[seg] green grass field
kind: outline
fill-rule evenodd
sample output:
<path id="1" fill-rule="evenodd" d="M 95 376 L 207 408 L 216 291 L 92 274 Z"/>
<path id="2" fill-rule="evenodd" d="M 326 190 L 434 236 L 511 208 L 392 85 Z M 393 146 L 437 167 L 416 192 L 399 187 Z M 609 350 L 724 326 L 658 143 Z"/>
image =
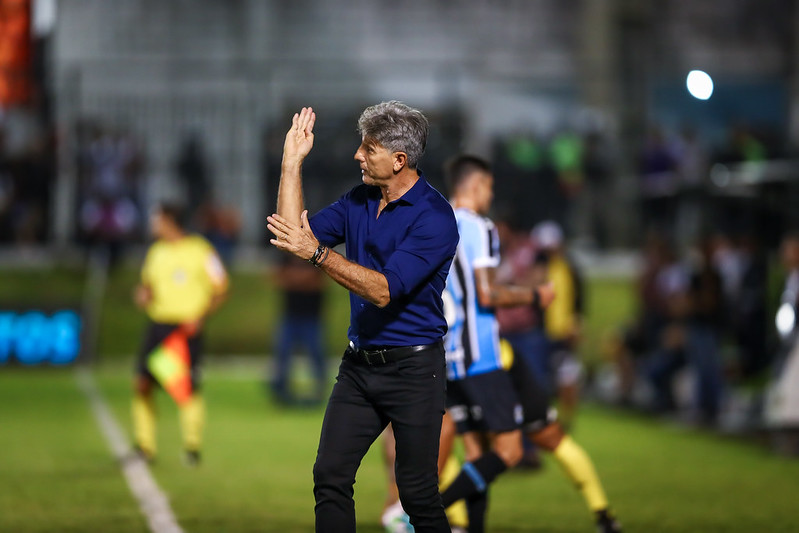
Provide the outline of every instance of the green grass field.
<path id="1" fill-rule="evenodd" d="M 237 365 L 209 363 L 205 387 L 209 417 L 203 466 L 195 470 L 185 468 L 180 460 L 176 410 L 164 394 L 159 396 L 159 457 L 151 471 L 169 499 L 180 525 L 188 532 L 309 532 L 314 527 L 311 472 L 322 414 L 322 408 L 285 410 L 275 407 L 264 394 L 262 380 L 263 362 L 249 361 Z M 590 451 L 612 501 L 628 532 L 797 531 L 796 495 L 799 491 L 799 462 L 774 456 L 758 446 L 676 427 L 595 406 L 584 407 L 574 436 Z M 0 373 L 0 531 L 26 532 L 147 531 L 145 523 L 100 432 L 71 369 L 4 369 Z M 547 459 L 543 470 L 535 473 L 511 472 L 498 482 L 492 492 L 489 532 L 547 532 L 592 531 L 591 523 L 581 500 L 554 463 Z M 379 450 L 372 449 L 362 465 L 355 490 L 360 531 L 379 533 L 379 515 L 385 492 Z M 92 373 L 117 420 L 129 431 L 129 366 L 117 361 L 102 365 Z"/>
<path id="2" fill-rule="evenodd" d="M 169 500 L 180 524 L 188 532 L 307 532 L 313 530 L 312 468 L 322 416 L 322 408 L 283 410 L 270 403 L 263 385 L 274 331 L 279 318 L 279 299 L 266 273 L 235 273 L 229 302 L 208 325 L 207 352 L 235 357 L 212 357 L 206 366 L 204 387 L 209 409 L 203 467 L 193 471 L 181 464 L 176 409 L 163 393 L 159 398 L 159 457 L 151 472 Z M 772 456 L 767 449 L 588 404 L 582 410 L 575 435 L 593 457 L 611 499 L 628 532 L 799 531 L 796 496 L 799 492 L 799 462 Z M 27 368 L 0 365 L 0 532 L 147 532 L 146 523 L 76 381 L 74 368 Z M 538 532 L 592 531 L 592 523 L 580 498 L 553 462 L 546 460 L 544 470 L 534 473 L 510 472 L 492 490 L 489 532 Z M 131 268 L 112 273 L 103 301 L 97 356 L 91 372 L 118 422 L 129 432 L 131 357 L 138 345 L 145 321 L 129 300 L 137 276 Z M 4 272 L 0 290 L 0 305 L 80 304 L 84 288 L 84 274 L 78 270 Z M 599 362 L 603 340 L 634 312 L 631 284 L 624 280 L 590 280 L 583 353 L 589 362 Z M 366 456 L 355 487 L 360 532 L 377 533 L 386 483 L 378 449 Z M 344 346 L 348 312 L 346 291 L 331 285 L 325 309 L 326 341 L 333 360 Z M 300 366 L 297 386 L 310 385 Z"/>

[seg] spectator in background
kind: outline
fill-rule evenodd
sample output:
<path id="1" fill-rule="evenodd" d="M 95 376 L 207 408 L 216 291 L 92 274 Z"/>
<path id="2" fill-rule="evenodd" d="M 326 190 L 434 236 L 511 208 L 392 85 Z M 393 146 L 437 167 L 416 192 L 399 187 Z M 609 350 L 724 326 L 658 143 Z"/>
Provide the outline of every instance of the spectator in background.
<path id="1" fill-rule="evenodd" d="M 680 245 L 686 245 L 700 238 L 700 232 L 707 215 L 703 216 L 703 209 L 706 209 L 707 203 L 704 188 L 709 172 L 709 155 L 706 147 L 693 127 L 685 126 L 676 141 L 672 143 L 672 152 L 675 161 L 678 182 L 677 201 L 674 224 L 675 237 Z"/>
<path id="2" fill-rule="evenodd" d="M 744 124 L 735 124 L 729 129 L 727 143 L 718 156 L 717 160 L 722 163 L 740 163 L 744 162 L 753 163 L 761 162 L 767 159 L 768 155 L 766 147 L 756 136 L 752 134 L 748 126 Z"/>
<path id="3" fill-rule="evenodd" d="M 515 213 L 520 226 L 531 227 L 538 221 L 563 216 L 565 205 L 564 196 L 558 185 L 557 177 L 550 163 L 545 145 L 533 135 L 519 132 L 505 139 L 497 140 L 493 149 L 496 173 L 504 177 L 496 184 L 496 207 L 498 211 Z"/>
<path id="4" fill-rule="evenodd" d="M 232 207 L 223 207 L 215 205 L 212 201 L 207 201 L 200 207 L 195 216 L 199 232 L 212 244 L 226 266 L 231 266 L 241 227 L 241 217 L 239 211 Z"/>
<path id="5" fill-rule="evenodd" d="M 558 185 L 565 202 L 563 214 L 557 218 L 562 228 L 565 228 L 568 235 L 573 235 L 575 222 L 574 201 L 582 193 L 584 185 L 583 162 L 584 147 L 582 139 L 575 133 L 571 131 L 564 131 L 557 134 L 551 141 L 549 148 L 549 154 L 552 165 L 556 173 Z"/>
<path id="6" fill-rule="evenodd" d="M 591 243 L 601 249 L 607 248 L 609 241 L 609 230 L 607 220 L 607 215 L 610 204 L 611 175 L 612 171 L 609 148 L 603 141 L 602 135 L 598 132 L 591 132 L 584 137 L 581 163 L 584 186 L 579 195 L 579 204 L 578 212 L 574 214 L 583 221 L 580 227 L 580 236 L 588 238 Z"/>
<path id="7" fill-rule="evenodd" d="M 573 422 L 579 399 L 579 386 L 582 373 L 582 366 L 577 354 L 577 346 L 580 340 L 584 310 L 584 289 L 582 280 L 575 265 L 566 254 L 563 231 L 559 225 L 552 221 L 544 221 L 535 226 L 532 231 L 532 237 L 539 250 L 540 259 L 546 266 L 546 278 L 553 286 L 557 297 L 543 313 L 545 331 L 550 343 L 550 364 L 554 376 L 547 376 L 542 383 L 549 383 L 552 390 L 556 390 L 559 403 L 560 419 L 565 428 Z"/>
<path id="8" fill-rule="evenodd" d="M 7 242 L 11 240 L 13 235 L 12 209 L 14 201 L 14 181 L 12 173 L 12 164 L 6 152 L 6 133 L 4 128 L 0 124 L 0 242 Z"/>
<path id="9" fill-rule="evenodd" d="M 695 385 L 693 401 L 695 420 L 700 423 L 714 424 L 720 412 L 724 383 L 719 344 L 724 312 L 724 303 L 721 279 L 712 262 L 711 249 L 708 241 L 704 240 L 696 249 L 689 265 L 676 264 L 663 272 L 661 281 L 668 296 L 668 310 L 669 324 L 664 330 L 659 349 L 655 352 L 649 372 L 650 377 L 657 390 L 656 407 L 662 410 L 671 410 L 677 407 L 673 394 L 673 379 L 677 371 L 687 363 L 695 374 Z"/>
<path id="10" fill-rule="evenodd" d="M 140 203 L 138 195 L 141 165 L 141 153 L 129 134 L 114 132 L 95 127 L 92 138 L 81 151 L 80 218 L 82 234 L 88 244 L 105 250 L 109 256 L 109 265 L 114 266 L 120 257 L 126 244 L 134 237 L 141 223 Z"/>
<path id="11" fill-rule="evenodd" d="M 55 137 L 52 130 L 40 127 L 28 110 L 20 109 L 0 118 L 0 242 L 14 242 L 20 244 L 31 244 L 45 241 L 48 232 L 50 197 L 51 186 L 55 173 Z"/>
<path id="12" fill-rule="evenodd" d="M 687 313 L 687 297 L 690 281 L 690 273 L 675 254 L 669 253 L 657 271 L 653 283 L 653 298 L 660 306 L 658 326 L 654 332 L 656 336 L 647 357 L 644 373 L 654 388 L 654 394 L 650 406 L 652 410 L 659 413 L 673 411 L 677 406 L 672 387 L 672 378 L 685 364 L 684 352 L 685 340 L 685 332 L 683 322 Z"/>
<path id="13" fill-rule="evenodd" d="M 653 126 L 648 133 L 647 138 L 639 159 L 640 190 L 641 198 L 641 216 L 642 224 L 644 232 L 655 231 L 672 236 L 675 205 L 675 196 L 678 186 L 676 173 L 678 165 L 662 131 L 658 126 Z"/>
<path id="14" fill-rule="evenodd" d="M 636 378 L 641 361 L 658 347 L 663 329 L 667 322 L 667 307 L 666 296 L 661 289 L 659 282 L 661 272 L 677 259 L 670 242 L 655 232 L 648 236 L 643 253 L 643 266 L 636 282 L 637 310 L 634 321 L 625 328 L 613 347 L 617 370 L 619 386 L 619 402 L 625 405 L 633 404 Z"/>
<path id="15" fill-rule="evenodd" d="M 737 350 L 736 376 L 741 379 L 752 378 L 766 368 L 771 359 L 767 346 L 767 318 L 766 314 L 767 272 L 764 255 L 755 236 L 744 234 L 734 241 L 730 236 L 721 234 L 714 237 L 712 256 L 713 264 L 720 276 L 724 295 L 725 325 L 731 336 Z"/>
<path id="16" fill-rule="evenodd" d="M 194 222 L 199 208 L 209 201 L 210 193 L 210 170 L 202 137 L 200 133 L 195 131 L 188 134 L 183 139 L 175 165 L 176 174 L 184 190 L 183 197 L 187 199 L 187 207 L 189 220 Z"/>
<path id="17" fill-rule="evenodd" d="M 688 360 L 696 373 L 695 407 L 702 423 L 711 424 L 715 423 L 720 413 L 725 383 L 720 348 L 720 338 L 723 330 L 725 307 L 720 275 L 713 264 L 711 242 L 707 239 L 703 239 L 696 251 L 692 266 L 688 304 L 689 308 L 687 324 L 687 350 Z"/>
<path id="18" fill-rule="evenodd" d="M 280 403 L 293 404 L 296 400 L 290 385 L 290 364 L 294 349 L 304 346 L 308 351 L 315 381 L 312 403 L 318 403 L 322 401 L 327 388 L 327 368 L 325 355 L 322 346 L 322 310 L 324 290 L 326 282 L 323 272 L 309 263 L 292 255 L 284 254 L 273 278 L 275 283 L 283 294 L 283 315 L 275 345 L 275 367 L 271 385 L 275 397 Z"/>

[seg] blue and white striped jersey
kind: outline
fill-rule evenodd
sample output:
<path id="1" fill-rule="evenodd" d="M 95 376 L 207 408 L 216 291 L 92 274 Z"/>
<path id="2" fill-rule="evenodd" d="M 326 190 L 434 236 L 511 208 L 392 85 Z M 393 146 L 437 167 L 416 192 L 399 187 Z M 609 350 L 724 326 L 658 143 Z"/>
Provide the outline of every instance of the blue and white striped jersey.
<path id="1" fill-rule="evenodd" d="M 458 208 L 455 212 L 460 238 L 455 257 L 448 275 L 446 288 L 442 296 L 448 325 L 448 332 L 444 339 L 449 380 L 457 380 L 469 376 L 488 372 L 502 368 L 500 355 L 498 326 L 493 309 L 480 306 L 476 289 L 474 271 L 481 268 L 497 268 L 500 259 L 498 233 L 492 221 L 468 209 Z"/>

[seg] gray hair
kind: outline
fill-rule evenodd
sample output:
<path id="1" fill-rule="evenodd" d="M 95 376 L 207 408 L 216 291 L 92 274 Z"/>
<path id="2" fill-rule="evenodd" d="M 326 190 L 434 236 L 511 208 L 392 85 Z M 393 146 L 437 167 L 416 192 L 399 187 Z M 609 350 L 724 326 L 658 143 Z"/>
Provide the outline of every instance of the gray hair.
<path id="1" fill-rule="evenodd" d="M 363 112 L 358 121 L 358 130 L 362 137 L 374 140 L 391 152 L 403 152 L 407 154 L 407 166 L 414 170 L 425 149 L 429 126 L 426 118 L 421 111 L 410 107 L 398 101 L 394 100 L 367 107 Z"/>

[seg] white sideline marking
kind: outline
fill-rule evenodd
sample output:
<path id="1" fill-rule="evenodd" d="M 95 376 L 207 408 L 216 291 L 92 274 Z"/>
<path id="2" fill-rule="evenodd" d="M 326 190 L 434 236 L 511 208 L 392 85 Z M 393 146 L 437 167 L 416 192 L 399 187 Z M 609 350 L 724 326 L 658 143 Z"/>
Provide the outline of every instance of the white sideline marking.
<path id="1" fill-rule="evenodd" d="M 147 520 L 150 530 L 154 533 L 183 533 L 171 509 L 167 498 L 153 478 L 145 461 L 137 457 L 133 457 L 126 437 L 98 390 L 90 372 L 85 369 L 78 369 L 76 373 L 77 382 L 89 401 L 96 420 L 115 458 L 119 461 L 130 489 Z"/>

